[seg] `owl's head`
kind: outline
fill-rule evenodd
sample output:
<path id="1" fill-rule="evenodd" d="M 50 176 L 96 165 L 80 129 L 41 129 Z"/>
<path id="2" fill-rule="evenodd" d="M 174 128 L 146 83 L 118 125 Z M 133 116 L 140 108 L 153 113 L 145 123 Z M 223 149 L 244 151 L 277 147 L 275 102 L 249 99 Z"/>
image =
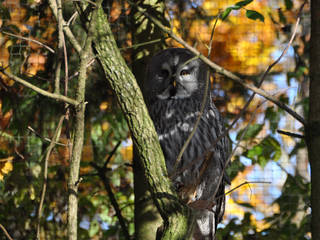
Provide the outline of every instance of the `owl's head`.
<path id="1" fill-rule="evenodd" d="M 158 100 L 181 99 L 192 97 L 193 98 L 199 98 L 203 95 L 204 91 L 208 68 L 199 58 L 195 58 L 195 55 L 187 49 L 179 48 L 170 48 L 160 52 L 153 57 L 147 67 L 146 78 L 143 85 L 143 91 L 147 102 L 151 103 Z"/>

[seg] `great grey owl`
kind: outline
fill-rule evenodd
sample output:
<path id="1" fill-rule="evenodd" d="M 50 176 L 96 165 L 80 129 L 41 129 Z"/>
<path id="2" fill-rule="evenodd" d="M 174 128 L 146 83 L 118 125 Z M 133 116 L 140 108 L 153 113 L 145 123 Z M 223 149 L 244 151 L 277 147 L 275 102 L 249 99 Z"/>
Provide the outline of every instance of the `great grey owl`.
<path id="1" fill-rule="evenodd" d="M 188 146 L 184 152 L 178 166 L 175 166 L 178 155 L 191 132 L 199 115 L 205 89 L 208 68 L 199 58 L 195 58 L 189 50 L 180 48 L 170 48 L 160 52 L 153 57 L 147 67 L 146 77 L 143 86 L 143 93 L 151 117 L 154 123 L 166 161 L 167 172 L 180 196 L 189 206 L 195 209 L 196 219 L 196 225 L 193 236 L 194 239 L 214 239 L 215 232 L 217 225 L 222 219 L 224 212 L 225 204 L 224 189 L 229 180 L 224 170 L 228 155 L 228 140 L 225 136 L 215 144 L 215 140 L 224 132 L 224 121 L 212 101 L 210 88 L 208 88 L 208 98 L 197 129 Z"/>

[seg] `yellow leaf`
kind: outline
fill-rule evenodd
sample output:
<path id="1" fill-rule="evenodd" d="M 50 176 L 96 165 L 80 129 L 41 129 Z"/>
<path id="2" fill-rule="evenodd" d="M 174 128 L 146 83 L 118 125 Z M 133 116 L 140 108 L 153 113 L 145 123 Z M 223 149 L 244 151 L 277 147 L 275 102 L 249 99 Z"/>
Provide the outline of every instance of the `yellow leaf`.
<path id="1" fill-rule="evenodd" d="M 133 156 L 133 148 L 132 144 L 126 147 L 121 148 L 120 152 L 124 160 L 128 160 L 131 161 Z"/>
<path id="2" fill-rule="evenodd" d="M 103 131 L 107 131 L 109 128 L 109 123 L 107 122 L 103 122 L 102 125 L 102 129 Z"/>
<path id="3" fill-rule="evenodd" d="M 13 170 L 13 166 L 12 163 L 13 157 L 7 157 L 9 158 L 1 159 L 0 160 L 0 180 L 3 180 L 4 175 L 6 175 L 11 171 Z"/>
<path id="4" fill-rule="evenodd" d="M 104 111 L 108 108 L 109 104 L 109 103 L 105 101 L 106 102 L 102 102 L 100 105 L 100 110 Z"/>
<path id="5" fill-rule="evenodd" d="M 31 184 L 30 190 L 29 188 L 30 199 L 33 200 L 35 199 L 36 195 L 35 194 L 35 190 L 33 186 Z"/>

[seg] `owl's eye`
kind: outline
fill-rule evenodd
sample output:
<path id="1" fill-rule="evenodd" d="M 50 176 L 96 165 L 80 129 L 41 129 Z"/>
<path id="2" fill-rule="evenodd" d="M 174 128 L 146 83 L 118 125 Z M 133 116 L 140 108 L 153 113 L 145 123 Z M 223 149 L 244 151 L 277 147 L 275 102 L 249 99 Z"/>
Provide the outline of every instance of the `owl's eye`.
<path id="1" fill-rule="evenodd" d="M 190 74 L 191 73 L 187 70 L 183 70 L 180 72 L 180 76 L 185 76 Z"/>
<path id="2" fill-rule="evenodd" d="M 167 78 L 169 75 L 169 71 L 165 69 L 162 69 L 160 73 L 160 76 L 164 78 Z"/>

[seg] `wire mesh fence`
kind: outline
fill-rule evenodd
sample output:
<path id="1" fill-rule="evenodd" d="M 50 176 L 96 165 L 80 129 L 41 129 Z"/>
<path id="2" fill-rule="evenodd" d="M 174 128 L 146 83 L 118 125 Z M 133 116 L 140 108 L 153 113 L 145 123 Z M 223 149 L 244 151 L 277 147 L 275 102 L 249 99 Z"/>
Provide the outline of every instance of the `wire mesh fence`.
<path id="1" fill-rule="evenodd" d="M 232 191 L 227 196 L 227 202 L 224 220 L 220 227 L 224 227 L 234 218 L 241 222 L 247 212 L 252 213 L 252 219 L 261 231 L 272 224 L 265 220 L 274 215 L 282 215 L 283 201 L 288 201 L 288 208 L 300 208 L 295 215 L 298 223 L 309 211 L 300 201 L 300 192 L 286 191 L 288 179 L 298 175 L 302 178 L 299 184 L 310 181 L 306 149 L 297 149 L 298 140 L 277 134 L 276 129 L 296 130 L 302 127 L 270 103 L 266 103 L 254 113 L 251 107 L 229 134 L 235 148 L 238 132 L 246 126 L 250 115 L 256 115 L 254 124 L 263 125 L 262 130 L 252 138 L 241 142 L 230 166 L 229 171 L 233 177 L 231 185 L 225 191 Z M 245 9 L 233 10 L 225 22 L 218 19 L 226 8 L 234 5 L 236 1 L 198 1 L 166 1 L 165 15 L 169 22 L 174 33 L 182 37 L 205 55 L 214 29 L 211 59 L 227 69 L 237 73 L 251 83 L 255 83 L 267 68 L 282 52 L 289 39 L 295 19 L 295 11 L 280 12 L 283 7 L 283 1 L 255 1 Z M 48 86 L 52 85 L 52 78 L 41 75 L 51 63 L 52 56 L 33 39 L 56 49 L 57 36 L 54 19 L 48 7 L 41 1 L 33 1 L 29 4 L 14 0 L 8 0 L 1 3 L 6 7 L 2 9 L 0 48 L 0 65 L 20 74 L 30 73 L 28 76 L 41 76 L 48 80 Z M 298 42 L 309 34 L 308 20 L 304 20 L 298 35 L 297 40 L 267 78 L 262 88 L 287 99 L 287 103 L 294 108 L 301 99 L 301 80 L 297 77 L 288 80 L 288 73 L 294 72 L 297 65 L 297 51 L 293 48 L 301 48 L 303 44 Z M 212 79 L 214 99 L 226 118 L 227 125 L 231 123 L 248 99 L 248 91 L 219 74 L 213 74 L 216 76 Z M 1 122 L 3 126 L 0 141 L 2 149 L 9 149 L 17 154 L 27 154 L 25 160 L 38 162 L 41 155 L 44 141 L 30 131 L 21 135 L 6 129 L 10 124 L 6 119 L 4 102 L 11 100 L 1 97 L 2 109 Z M 128 61 L 133 47 L 132 38 L 131 17 L 132 7 L 125 1 L 112 1 L 104 8 L 108 14 L 111 26 L 119 47 L 124 49 Z M 268 135 L 276 142 L 274 148 L 262 158 L 250 155 L 250 153 L 263 154 L 263 149 L 254 149 L 257 145 L 261 144 Z M 265 16 L 264 22 L 254 21 L 245 16 L 248 9 L 259 11 Z M 65 153 L 55 151 L 51 160 L 57 165 Z M 169 47 L 180 46 L 169 37 L 165 40 Z M 53 125 L 46 127 L 43 132 L 50 135 Z M 76 20 L 72 20 L 75 32 L 82 34 L 77 28 Z M 66 21 L 72 17 L 74 13 L 66 11 Z M 267 110 L 278 115 L 270 120 Z M 256 97 L 253 104 L 263 101 L 261 97 Z M 8 78 L 5 83 L 10 87 L 14 85 Z M 132 145 L 124 144 L 124 147 L 132 151 Z M 84 148 L 90 149 L 91 143 L 87 141 Z M 8 118 L 15 115 L 16 107 Z M 295 7 L 300 1 L 294 1 Z M 306 13 L 303 19 L 309 19 Z M 2 91 L 6 88 L 2 82 Z M 109 114 L 103 111 L 98 114 Z M 72 50 L 67 53 L 73 55 Z M 31 122 L 25 125 L 35 124 Z"/>

